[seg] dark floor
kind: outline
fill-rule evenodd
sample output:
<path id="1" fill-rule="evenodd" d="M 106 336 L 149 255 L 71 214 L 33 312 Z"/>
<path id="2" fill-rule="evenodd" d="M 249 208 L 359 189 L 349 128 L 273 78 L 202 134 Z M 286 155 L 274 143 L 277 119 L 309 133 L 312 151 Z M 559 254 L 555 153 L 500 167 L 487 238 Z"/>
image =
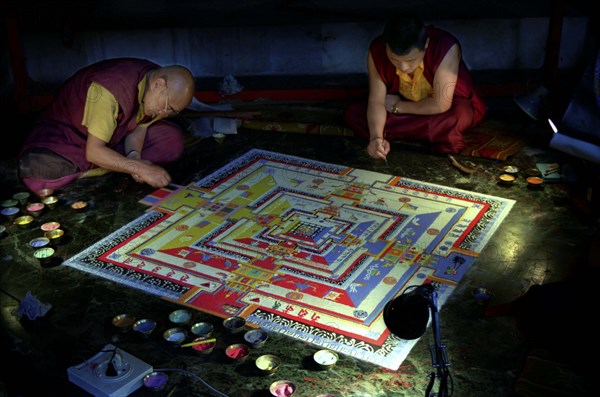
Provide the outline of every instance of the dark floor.
<path id="1" fill-rule="evenodd" d="M 386 164 L 373 161 L 365 154 L 365 142 L 358 138 L 242 130 L 219 143 L 209 137 L 188 147 L 184 160 L 169 167 L 175 183 L 187 184 L 211 172 L 254 147 L 411 178 L 516 200 L 514 207 L 440 313 L 442 338 L 447 347 L 455 397 L 561 396 L 584 396 L 582 376 L 590 372 L 581 359 L 594 339 L 587 339 L 586 315 L 593 302 L 562 299 L 560 292 L 519 312 L 524 316 L 484 316 L 485 308 L 508 302 L 524 294 L 533 285 L 553 283 L 575 275 L 593 282 L 586 257 L 590 240 L 598 230 L 599 213 L 597 204 L 598 186 L 598 168 L 549 150 L 544 143 L 547 127 L 525 117 L 516 107 L 490 116 L 492 121 L 501 123 L 507 132 L 522 134 L 529 144 L 506 162 L 476 158 L 461 158 L 475 164 L 479 172 L 466 176 L 450 166 L 445 157 L 432 155 L 420 147 L 395 144 Z M 100 177 L 83 179 L 56 193 L 63 204 L 42 215 L 36 222 L 59 221 L 68 233 L 56 252 L 60 262 L 44 268 L 32 257 L 28 242 L 38 235 L 37 229 L 22 229 L 3 219 L 7 231 L 0 241 L 0 307 L 2 363 L 0 396 L 84 396 L 88 394 L 67 380 L 67 368 L 84 362 L 110 342 L 156 368 L 171 369 L 167 387 L 157 394 L 141 388 L 132 395 L 193 396 L 217 396 L 199 378 L 229 397 L 269 396 L 268 387 L 276 379 L 290 379 L 298 386 L 294 396 L 316 396 L 325 392 L 338 397 L 361 397 L 424 396 L 432 369 L 429 347 L 433 342 L 430 330 L 422 337 L 398 371 L 391 371 L 344 356 L 328 371 L 318 371 L 309 363 L 314 347 L 273 334 L 260 353 L 273 353 L 285 359 L 276 376 L 256 376 L 249 361 L 237 367 L 224 361 L 221 346 L 207 357 L 165 347 L 159 336 L 141 340 L 128 333 L 118 333 L 110 323 L 114 315 L 126 312 L 163 320 L 176 307 L 167 301 L 64 266 L 59 263 L 142 214 L 146 208 L 137 201 L 154 190 L 114 172 Z M 562 394 L 545 391 L 532 394 L 533 384 L 518 380 L 531 350 L 544 351 L 551 361 L 565 362 L 561 378 L 544 369 L 550 388 L 567 390 Z M 539 162 L 555 161 L 572 168 L 575 182 L 546 183 L 540 191 L 527 189 L 523 176 Z M 14 151 L 0 162 L 2 201 L 23 189 L 15 174 Z M 20 302 L 29 291 L 42 302 L 53 305 L 48 314 L 33 322 L 17 316 Z M 502 187 L 496 183 L 502 167 L 511 164 L 523 171 L 512 187 Z M 221 320 L 198 312 L 196 317 L 213 323 L 223 344 L 236 338 L 222 334 Z M 78 198 L 88 199 L 91 208 L 75 215 L 66 203 Z M 583 309 L 584 315 L 571 321 L 564 315 L 564 302 Z M 492 298 L 484 301 L 473 295 L 478 288 L 485 288 Z"/>

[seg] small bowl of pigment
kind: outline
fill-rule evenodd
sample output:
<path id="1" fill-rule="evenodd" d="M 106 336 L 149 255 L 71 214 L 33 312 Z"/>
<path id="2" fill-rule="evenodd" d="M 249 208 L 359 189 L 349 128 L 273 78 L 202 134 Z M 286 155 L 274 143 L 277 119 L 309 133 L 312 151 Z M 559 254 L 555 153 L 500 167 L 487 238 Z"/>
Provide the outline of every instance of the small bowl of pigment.
<path id="1" fill-rule="evenodd" d="M 44 233 L 44 237 L 48 238 L 53 244 L 57 244 L 60 243 L 64 235 L 64 231 L 61 229 L 55 229 L 53 230 L 49 230 Z"/>
<path id="2" fill-rule="evenodd" d="M 254 330 L 247 331 L 244 335 L 245 341 L 249 343 L 253 348 L 261 348 L 266 342 L 268 338 L 268 333 L 261 329 L 252 329 Z"/>
<path id="3" fill-rule="evenodd" d="M 519 168 L 515 166 L 509 165 L 503 168 L 504 173 L 517 177 L 519 172 Z"/>
<path id="4" fill-rule="evenodd" d="M 41 200 L 42 204 L 43 204 L 50 209 L 55 208 L 58 203 L 59 199 L 55 196 L 46 196 L 48 197 L 43 197 Z"/>
<path id="5" fill-rule="evenodd" d="M 163 334 L 163 339 L 172 345 L 178 345 L 182 343 L 186 339 L 187 335 L 187 331 L 180 327 L 174 327 L 166 330 Z"/>
<path id="6" fill-rule="evenodd" d="M 214 329 L 213 325 L 211 323 L 205 322 L 199 322 L 194 324 L 191 328 L 191 332 L 195 335 L 199 337 L 209 337 L 213 335 Z"/>
<path id="7" fill-rule="evenodd" d="M 166 373 L 159 371 L 155 371 L 148 374 L 143 378 L 143 383 L 145 387 L 151 391 L 156 392 L 163 390 L 168 382 L 168 376 Z"/>
<path id="8" fill-rule="evenodd" d="M 40 202 L 35 202 L 37 203 L 31 203 L 27 205 L 26 209 L 30 215 L 34 216 L 35 217 L 39 217 L 43 212 L 45 208 L 44 204 Z"/>
<path id="9" fill-rule="evenodd" d="M 77 212 L 82 212 L 86 210 L 88 206 L 88 205 L 87 201 L 80 200 L 74 202 L 70 205 L 73 210 Z"/>
<path id="10" fill-rule="evenodd" d="M 543 183 L 544 182 L 542 178 L 535 176 L 530 176 L 532 177 L 528 177 L 527 180 L 528 188 L 533 189 L 539 189 L 542 187 Z"/>
<path id="11" fill-rule="evenodd" d="M 47 197 L 53 195 L 54 191 L 53 189 L 49 188 L 45 188 L 36 192 L 37 196 L 41 198 Z"/>
<path id="12" fill-rule="evenodd" d="M 226 356 L 236 363 L 241 363 L 246 360 L 250 353 L 250 348 L 247 344 L 238 343 L 234 344 L 228 346 L 225 350 Z"/>
<path id="13" fill-rule="evenodd" d="M 287 380 L 280 380 L 272 383 L 270 386 L 269 390 L 272 395 L 278 397 L 288 397 L 294 394 L 296 390 L 296 386 L 291 381 Z"/>
<path id="14" fill-rule="evenodd" d="M 180 309 L 174 311 L 169 314 L 169 320 L 173 323 L 178 325 L 182 325 L 187 324 L 189 323 L 192 317 L 192 313 L 188 310 L 184 309 Z"/>
<path id="15" fill-rule="evenodd" d="M 140 319 L 135 322 L 132 327 L 133 330 L 146 337 L 150 335 L 156 328 L 157 325 L 155 321 L 150 319 Z"/>
<path id="16" fill-rule="evenodd" d="M 330 350 L 324 349 L 318 351 L 314 353 L 313 358 L 318 367 L 323 370 L 327 370 L 333 367 L 337 362 L 339 358 L 338 354 Z"/>
<path id="17" fill-rule="evenodd" d="M 229 333 L 234 334 L 241 332 L 244 328 L 246 321 L 244 318 L 236 316 L 232 317 L 229 317 L 222 322 L 224 327 Z"/>
<path id="18" fill-rule="evenodd" d="M 20 212 L 20 209 L 17 207 L 6 207 L 1 210 L 0 213 L 8 218 L 9 220 L 14 221 L 14 220 Z"/>
<path id="19" fill-rule="evenodd" d="M 191 346 L 193 350 L 202 355 L 210 354 L 214 349 L 216 342 L 213 338 L 202 337 L 198 337 L 193 340 L 194 345 Z M 205 340 L 207 341 L 204 343 L 200 343 Z"/>
<path id="20" fill-rule="evenodd" d="M 262 375 L 271 375 L 275 373 L 279 368 L 281 364 L 281 360 L 278 356 L 269 354 L 259 356 L 254 363 Z"/>
<path id="21" fill-rule="evenodd" d="M 500 175 L 499 175 L 498 179 L 500 184 L 507 186 L 512 185 L 516 179 L 515 176 L 510 174 L 505 173 Z"/>
<path id="22" fill-rule="evenodd" d="M 35 249 L 40 249 L 49 246 L 50 242 L 49 238 L 43 237 L 33 238 L 29 243 L 30 247 L 34 248 Z"/>
<path id="23" fill-rule="evenodd" d="M 28 201 L 30 196 L 30 193 L 26 192 L 18 192 L 13 195 L 12 198 L 19 201 L 21 205 L 25 205 Z"/>
<path id="24" fill-rule="evenodd" d="M 18 200 L 12 199 L 7 199 L 9 200 L 5 200 L 0 203 L 0 206 L 4 208 L 13 207 L 15 207 L 20 204 L 19 203 Z"/>
<path id="25" fill-rule="evenodd" d="M 135 322 L 136 320 L 134 316 L 130 314 L 126 313 L 125 313 L 114 316 L 112 320 L 112 324 L 119 330 L 123 332 L 130 330 L 132 326 Z"/>
<path id="26" fill-rule="evenodd" d="M 54 256 L 55 251 L 53 248 L 49 247 L 43 247 L 45 248 L 36 249 L 38 250 L 34 251 L 33 255 L 42 265 L 49 264 L 52 260 Z"/>
<path id="27" fill-rule="evenodd" d="M 33 223 L 34 219 L 31 215 L 25 215 L 17 217 L 14 221 L 14 224 L 18 225 L 19 227 L 26 228 L 31 227 Z"/>
<path id="28" fill-rule="evenodd" d="M 40 229 L 44 232 L 52 231 L 60 228 L 60 226 L 61 226 L 59 222 L 49 222 L 42 224 L 40 227 Z"/>

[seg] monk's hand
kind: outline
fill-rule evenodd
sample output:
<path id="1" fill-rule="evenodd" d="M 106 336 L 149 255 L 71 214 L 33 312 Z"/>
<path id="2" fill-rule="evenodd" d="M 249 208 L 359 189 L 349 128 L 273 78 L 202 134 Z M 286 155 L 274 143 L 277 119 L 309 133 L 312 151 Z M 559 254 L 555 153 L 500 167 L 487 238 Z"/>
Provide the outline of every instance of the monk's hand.
<path id="1" fill-rule="evenodd" d="M 140 167 L 139 171 L 131 175 L 133 176 L 135 174 L 134 179 L 139 178 L 144 183 L 156 188 L 161 188 L 166 186 L 171 183 L 171 177 L 167 171 L 161 167 L 157 165 L 152 164 L 148 162 L 144 161 L 145 165 L 146 166 Z"/>
<path id="2" fill-rule="evenodd" d="M 376 137 L 370 139 L 367 149 L 369 156 L 373 158 L 382 160 L 387 161 L 387 156 L 390 150 L 390 144 L 385 138 L 381 137 Z"/>

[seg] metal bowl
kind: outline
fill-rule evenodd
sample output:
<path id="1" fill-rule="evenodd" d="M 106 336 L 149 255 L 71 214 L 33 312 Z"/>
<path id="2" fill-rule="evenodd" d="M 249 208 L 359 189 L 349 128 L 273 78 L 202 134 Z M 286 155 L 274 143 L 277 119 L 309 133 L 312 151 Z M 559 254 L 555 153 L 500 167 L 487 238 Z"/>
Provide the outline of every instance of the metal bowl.
<path id="1" fill-rule="evenodd" d="M 126 331 L 130 329 L 135 322 L 136 321 L 134 316 L 130 314 L 126 313 L 125 313 L 114 316 L 112 320 L 112 324 L 121 331 Z"/>
<path id="2" fill-rule="evenodd" d="M 246 321 L 244 318 L 235 316 L 234 317 L 230 317 L 224 320 L 223 323 L 224 328 L 229 332 L 233 334 L 238 333 L 243 330 L 243 329 L 245 325 Z"/>
<path id="3" fill-rule="evenodd" d="M 266 375 L 271 375 L 275 373 L 279 368 L 281 364 L 281 360 L 278 356 L 269 354 L 259 356 L 255 361 L 255 364 L 261 374 Z"/>
<path id="4" fill-rule="evenodd" d="M 173 345 L 178 345 L 182 343 L 186 338 L 187 336 L 187 331 L 184 329 L 179 327 L 175 327 L 173 328 L 167 329 L 163 334 L 163 336 L 164 340 Z"/>
<path id="5" fill-rule="evenodd" d="M 144 336 L 149 336 L 155 329 L 157 325 L 157 324 L 154 320 L 148 319 L 140 319 L 133 324 L 132 329 L 137 332 Z"/>
<path id="6" fill-rule="evenodd" d="M 14 225 L 15 224 L 21 227 L 26 228 L 31 226 L 34 219 L 33 216 L 29 215 L 18 216 L 14 221 Z"/>
<path id="7" fill-rule="evenodd" d="M 247 344 L 237 343 L 228 346 L 225 350 L 226 356 L 236 363 L 240 363 L 246 360 L 250 353 L 250 348 Z"/>
<path id="8" fill-rule="evenodd" d="M 194 324 L 193 324 L 191 328 L 191 332 L 195 335 L 201 337 L 211 337 L 214 331 L 214 328 L 212 324 L 207 322 L 199 322 Z"/>
<path id="9" fill-rule="evenodd" d="M 327 370 L 333 367 L 337 362 L 339 358 L 338 354 L 330 350 L 324 349 L 318 351 L 314 353 L 313 358 L 316 364 L 319 368 L 323 370 Z"/>
<path id="10" fill-rule="evenodd" d="M 280 397 L 284 396 L 287 397 L 292 396 L 296 390 L 296 386 L 291 381 L 287 380 L 281 380 L 273 382 L 270 386 L 269 391 L 273 396 Z"/>
<path id="11" fill-rule="evenodd" d="M 174 311 L 169 314 L 169 319 L 172 323 L 180 325 L 189 323 L 192 317 L 192 313 L 188 310 L 184 309 L 180 309 Z"/>
<path id="12" fill-rule="evenodd" d="M 145 387 L 152 391 L 158 391 L 163 390 L 168 382 L 168 376 L 165 372 L 156 371 L 148 374 L 143 378 L 143 383 Z"/>
<path id="13" fill-rule="evenodd" d="M 244 335 L 245 341 L 249 343 L 253 348 L 259 348 L 263 346 L 266 342 L 268 338 L 268 333 L 261 329 L 252 329 L 254 330 L 247 331 Z"/>

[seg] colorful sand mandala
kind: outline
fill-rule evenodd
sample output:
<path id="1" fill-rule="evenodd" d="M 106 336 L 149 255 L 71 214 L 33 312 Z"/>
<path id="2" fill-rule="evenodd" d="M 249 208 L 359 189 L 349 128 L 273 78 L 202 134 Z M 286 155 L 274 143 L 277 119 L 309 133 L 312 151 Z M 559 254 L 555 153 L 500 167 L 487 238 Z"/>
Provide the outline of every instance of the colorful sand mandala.
<path id="1" fill-rule="evenodd" d="M 403 340 L 388 332 L 382 317 L 383 306 L 410 286 L 432 282 L 438 292 L 438 308 L 442 306 L 513 206 L 515 201 L 394 176 L 255 149 L 195 183 L 153 195 L 153 206 L 143 215 L 66 261 L 67 265 L 220 317 L 241 316 L 250 324 L 394 370 L 398 369 L 417 340 Z"/>

